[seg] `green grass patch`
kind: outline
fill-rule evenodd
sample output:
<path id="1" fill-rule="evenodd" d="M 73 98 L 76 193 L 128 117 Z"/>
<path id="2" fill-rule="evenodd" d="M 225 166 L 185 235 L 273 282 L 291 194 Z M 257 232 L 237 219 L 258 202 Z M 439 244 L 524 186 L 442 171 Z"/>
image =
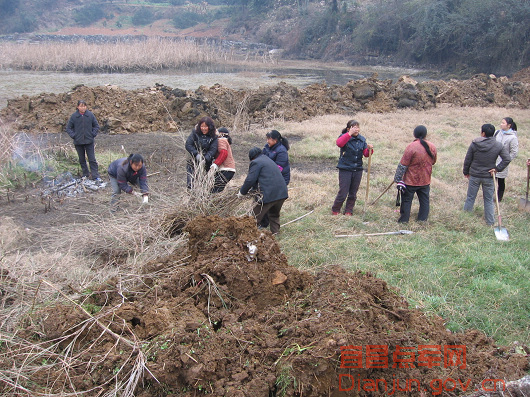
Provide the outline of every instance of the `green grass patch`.
<path id="1" fill-rule="evenodd" d="M 517 211 L 519 197 L 523 197 L 526 186 L 526 158 L 530 157 L 528 134 L 519 134 L 519 156 L 512 162 L 507 180 L 507 192 L 501 206 L 503 225 L 510 232 L 510 242 L 497 241 L 493 228 L 484 224 L 482 192 L 478 194 L 473 212 L 469 213 L 463 211 L 468 181 L 462 175 L 463 161 L 469 145 L 478 135 L 480 127 L 484 122 L 498 123 L 507 114 L 513 114 L 521 131 L 530 129 L 530 119 L 527 111 L 511 109 L 448 108 L 422 112 L 411 111 L 380 114 L 359 113 L 354 116 L 361 122 L 361 133 L 374 147 L 368 204 L 374 200 L 392 181 L 396 167 L 407 144 L 413 141 L 412 132 L 416 125 L 425 124 L 429 131 L 427 139 L 435 144 L 438 150 L 438 163 L 434 166 L 431 187 L 431 211 L 427 224 L 421 224 L 413 220 L 418 210 L 417 198 L 413 201 L 411 221 L 408 225 L 397 224 L 399 214 L 395 206 L 396 188 L 391 188 L 374 206 L 368 205 L 363 213 L 366 189 L 366 173 L 361 182 L 353 217 L 331 216 L 331 206 L 338 190 L 337 172 L 327 171 L 314 174 L 292 173 L 289 196 L 282 210 L 282 224 L 292 220 L 313 209 L 313 214 L 282 228 L 278 240 L 291 265 L 314 272 L 325 265 L 340 265 L 352 271 L 371 272 L 396 288 L 412 307 L 445 319 L 447 328 L 453 331 L 462 331 L 471 328 L 481 330 L 501 344 L 508 344 L 514 341 L 530 344 L 528 314 L 530 310 L 530 280 L 528 276 L 530 263 L 530 235 L 528 231 L 529 213 Z M 349 118 L 334 115 L 297 124 L 277 127 L 303 137 L 301 141 L 294 141 L 290 151 L 298 158 L 339 158 L 335 140 Z M 364 234 L 397 231 L 401 229 L 414 231 L 409 235 L 386 235 L 337 238 L 336 234 Z"/>
<path id="2" fill-rule="evenodd" d="M 529 343 L 528 315 L 530 311 L 528 265 L 530 261 L 530 238 L 522 233 L 512 233 L 512 239 L 508 242 L 497 241 L 491 228 L 484 225 L 477 228 L 476 232 L 462 231 L 458 232 L 442 225 L 425 227 L 410 224 L 416 229 L 413 235 L 387 235 L 368 237 L 336 238 L 334 232 L 356 231 L 350 234 L 379 232 L 355 217 L 348 219 L 343 216 L 331 217 L 326 209 L 322 209 L 316 213 L 288 226 L 290 232 L 281 234 L 280 243 L 291 265 L 311 270 L 315 270 L 323 265 L 339 264 L 353 271 L 358 270 L 370 272 L 398 288 L 400 292 L 413 306 L 446 319 L 448 328 L 454 331 L 461 331 L 468 328 L 476 328 L 495 338 L 500 343 L 508 343 L 517 340 Z M 366 215 L 365 219 L 374 219 L 373 222 L 386 224 L 381 231 L 398 230 L 405 227 L 391 224 L 377 216 Z M 513 230 L 526 230 L 525 218 L 512 225 Z"/>

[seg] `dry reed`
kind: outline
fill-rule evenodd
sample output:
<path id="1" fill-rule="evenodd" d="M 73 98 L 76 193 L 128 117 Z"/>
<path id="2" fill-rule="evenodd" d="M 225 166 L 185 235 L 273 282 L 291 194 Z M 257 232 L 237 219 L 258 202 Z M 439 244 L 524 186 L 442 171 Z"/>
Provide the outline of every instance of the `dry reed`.
<path id="1" fill-rule="evenodd" d="M 15 135 L 12 129 L 7 127 L 0 118 L 0 184 L 6 177 L 6 169 L 12 157 L 15 145 Z"/>
<path id="2" fill-rule="evenodd" d="M 223 192 L 212 194 L 213 174 L 200 169 L 194 175 L 194 188 L 178 196 L 166 197 L 153 192 L 150 206 L 139 206 L 137 210 L 120 213 L 116 216 L 100 216 L 87 223 L 59 229 L 51 228 L 41 232 L 41 250 L 45 253 L 13 252 L 13 244 L 7 241 L 11 254 L 0 258 L 0 268 L 9 268 L 9 272 L 2 273 L 2 305 L 0 309 L 0 362 L 3 368 L 11 368 L 0 373 L 0 396 L 15 393 L 39 395 L 29 384 L 36 379 L 49 379 L 42 395 L 53 396 L 76 396 L 75 381 L 93 371 L 106 357 L 120 351 L 121 360 L 113 373 L 109 374 L 87 393 L 105 389 L 108 396 L 133 396 L 138 382 L 148 373 L 142 343 L 128 326 L 117 320 L 114 314 L 124 301 L 116 305 L 107 305 L 95 314 L 88 310 L 90 293 L 85 292 L 89 287 L 105 282 L 108 286 L 108 295 L 133 296 L 145 287 L 147 279 L 155 279 L 170 274 L 175 266 L 186 264 L 185 236 L 180 229 L 195 216 L 215 214 L 222 216 L 242 215 L 248 213 L 252 205 L 251 200 L 238 200 L 233 188 L 227 187 Z M 77 324 L 51 340 L 35 340 L 27 335 L 18 335 L 16 329 L 24 318 L 37 329 L 45 327 L 46 312 L 65 305 L 73 308 L 79 318 Z M 149 270 L 149 261 L 174 254 L 171 266 L 153 271 Z M 91 347 L 96 346 L 108 346 L 108 352 L 100 357 L 91 357 Z M 86 342 L 87 333 L 97 336 Z M 107 283 L 111 279 L 116 280 L 114 284 Z"/>
<path id="3" fill-rule="evenodd" d="M 16 69 L 46 71 L 96 71 L 117 72 L 145 70 L 150 71 L 166 69 L 179 69 L 214 62 L 223 56 L 222 50 L 190 41 L 178 41 L 161 38 L 150 38 L 144 41 L 110 43 L 100 44 L 90 43 L 83 40 L 73 43 L 42 43 L 38 44 L 5 42 L 0 44 L 0 68 L 4 69 L 11 68 Z"/>

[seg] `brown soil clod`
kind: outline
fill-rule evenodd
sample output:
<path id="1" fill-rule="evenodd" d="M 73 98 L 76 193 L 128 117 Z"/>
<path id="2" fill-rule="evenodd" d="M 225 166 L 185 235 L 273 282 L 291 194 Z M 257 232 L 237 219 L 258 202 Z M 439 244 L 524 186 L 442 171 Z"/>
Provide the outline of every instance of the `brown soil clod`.
<path id="1" fill-rule="evenodd" d="M 217 84 L 209 88 L 201 85 L 196 91 L 185 91 L 157 84 L 153 87 L 129 91 L 113 86 L 88 87 L 81 85 L 74 88 L 71 92 L 60 94 L 42 94 L 31 97 L 26 96 L 9 100 L 7 106 L 0 111 L 0 118 L 6 122 L 12 122 L 16 131 L 47 132 L 63 132 L 78 99 L 84 98 L 96 115 L 103 133 L 124 134 L 143 132 L 175 132 L 181 129 L 190 130 L 201 116 L 207 115 L 213 117 L 219 125 L 230 125 L 240 129 L 252 124 L 262 124 L 277 118 L 293 121 L 300 121 L 323 114 L 354 114 L 359 111 L 384 112 L 402 108 L 429 109 L 441 104 L 488 107 L 493 106 L 528 108 L 530 104 L 530 85 L 522 70 L 519 74 L 520 81 L 502 76 L 479 74 L 467 80 L 432 81 L 418 82 L 404 75 L 395 83 L 390 80 L 379 80 L 376 74 L 369 78 L 351 81 L 343 86 L 316 84 L 300 89 L 282 82 L 275 86 L 244 90 L 230 89 Z"/>
<path id="2" fill-rule="evenodd" d="M 189 262 L 160 277 L 146 274 L 134 289 L 120 290 L 109 282 L 83 301 L 83 307 L 101 307 L 96 316 L 99 327 L 93 327 L 77 305 L 56 305 L 34 314 L 32 324 L 23 332 L 39 339 L 42 348 L 60 343 L 63 349 L 68 345 L 78 364 L 62 372 L 55 366 L 45 367 L 33 374 L 31 382 L 56 392 L 67 392 L 70 384 L 78 393 L 108 382 L 105 387 L 112 388 L 114 375 L 122 382 L 138 364 L 140 350 L 145 368 L 136 396 L 193 396 L 205 393 L 218 396 L 334 396 L 349 395 L 380 396 L 392 394 L 398 396 L 430 394 L 449 379 L 455 384 L 453 395 L 463 393 L 458 380 L 474 392 L 485 379 L 501 379 L 506 382 L 521 378 L 529 367 L 527 351 L 519 347 L 513 350 L 498 347 L 481 332 L 470 330 L 464 333 L 454 333 L 447 330 L 443 320 L 410 308 L 403 298 L 383 281 L 370 274 L 352 273 L 338 266 L 328 266 L 313 274 L 289 266 L 273 235 L 257 228 L 253 218 L 201 216 L 189 222 L 184 229 L 189 235 L 188 251 L 155 260 L 149 267 L 159 271 L 190 254 Z M 453 346 L 465 349 L 465 360 L 450 366 L 444 365 L 444 349 Z M 439 352 L 431 362 L 420 355 L 420 350 L 428 348 Z M 92 365 L 90 357 L 104 357 L 92 371 L 91 379 L 86 378 L 87 368 Z M 377 351 L 384 351 L 377 357 L 384 366 L 370 365 L 368 358 Z M 247 260 L 249 241 L 258 248 L 254 260 Z M 395 390 L 395 381 L 403 390 L 406 381 L 410 379 L 411 391 Z M 379 380 L 377 392 L 370 386 L 375 379 Z M 109 332 L 100 332 L 103 324 Z M 382 391 L 384 380 L 388 391 Z M 50 378 L 55 383 L 46 385 Z"/>

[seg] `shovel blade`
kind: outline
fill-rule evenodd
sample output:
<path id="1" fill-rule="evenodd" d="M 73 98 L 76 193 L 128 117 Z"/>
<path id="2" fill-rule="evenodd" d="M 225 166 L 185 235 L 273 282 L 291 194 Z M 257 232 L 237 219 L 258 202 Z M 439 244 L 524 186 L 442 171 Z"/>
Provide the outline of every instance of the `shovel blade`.
<path id="1" fill-rule="evenodd" d="M 495 227 L 494 230 L 497 240 L 504 241 L 509 241 L 509 234 L 506 228 L 502 227 Z"/>

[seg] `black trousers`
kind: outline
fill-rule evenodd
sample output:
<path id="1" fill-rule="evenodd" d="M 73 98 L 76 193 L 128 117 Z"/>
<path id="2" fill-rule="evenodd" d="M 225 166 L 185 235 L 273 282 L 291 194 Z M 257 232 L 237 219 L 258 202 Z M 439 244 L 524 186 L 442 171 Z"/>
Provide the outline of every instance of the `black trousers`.
<path id="1" fill-rule="evenodd" d="M 214 187 L 212 189 L 212 193 L 217 193 L 223 191 L 228 183 L 233 177 L 235 173 L 234 171 L 218 171 L 215 175 L 214 183 Z"/>
<path id="2" fill-rule="evenodd" d="M 81 145 L 75 145 L 76 150 L 78 155 L 79 161 L 82 171 L 83 177 L 89 177 L 91 173 L 91 178 L 95 179 L 100 177 L 98 170 L 98 164 L 96 160 L 95 154 L 94 143 L 89 144 Z M 87 164 L 87 157 L 90 167 L 90 173 Z"/>
<path id="3" fill-rule="evenodd" d="M 269 219 L 270 225 L 270 231 L 274 234 L 278 233 L 280 229 L 280 212 L 283 205 L 286 199 L 278 200 L 264 204 L 259 203 L 253 208 L 253 212 L 256 218 L 257 223 L 259 226 L 264 216 L 267 214 Z"/>
<path id="4" fill-rule="evenodd" d="M 346 199 L 344 213 L 352 213 L 357 197 L 357 192 L 361 182 L 363 171 L 348 171 L 339 169 L 339 191 L 332 206 L 332 212 L 340 212 L 342 205 Z"/>
<path id="5" fill-rule="evenodd" d="M 505 178 L 496 178 L 498 183 L 498 191 L 497 189 L 498 195 L 497 195 L 499 202 L 502 201 L 503 196 L 505 191 Z"/>
<path id="6" fill-rule="evenodd" d="M 418 221 L 426 221 L 429 215 L 430 205 L 429 201 L 430 185 L 426 185 L 424 186 L 407 186 L 401 197 L 400 217 L 398 220 L 399 223 L 405 223 L 409 221 L 411 209 L 412 202 L 415 192 L 419 201 L 419 210 L 417 218 Z"/>

